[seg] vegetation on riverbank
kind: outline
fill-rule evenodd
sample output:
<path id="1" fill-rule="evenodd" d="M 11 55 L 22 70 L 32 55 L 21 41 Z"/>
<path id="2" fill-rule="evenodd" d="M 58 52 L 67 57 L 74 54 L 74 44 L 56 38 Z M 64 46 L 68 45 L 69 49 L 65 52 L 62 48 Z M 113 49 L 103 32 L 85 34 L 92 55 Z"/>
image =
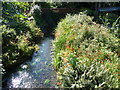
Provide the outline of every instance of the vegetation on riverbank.
<path id="1" fill-rule="evenodd" d="M 30 57 L 32 56 L 33 52 L 39 49 L 36 44 L 42 38 L 44 32 L 44 36 L 53 35 L 55 27 L 57 26 L 55 33 L 56 38 L 54 44 L 54 49 L 55 53 L 53 58 L 54 60 L 54 67 L 56 68 L 58 77 L 58 81 L 57 85 L 61 88 L 81 88 L 85 89 L 96 88 L 101 88 L 105 89 L 110 88 L 117 88 L 119 84 L 118 79 L 120 79 L 119 72 L 118 61 L 120 58 L 120 52 L 119 43 L 120 37 L 119 33 L 120 21 L 120 16 L 118 19 L 118 15 L 114 14 L 105 14 L 103 13 L 98 16 L 96 14 L 97 6 L 105 7 L 116 6 L 120 5 L 117 3 L 111 3 L 105 2 L 102 4 L 94 2 L 89 3 L 81 2 L 77 3 L 67 2 L 69 3 L 63 2 L 34 2 L 36 3 L 28 2 L 2 2 L 2 14 L 3 12 L 1 23 L 2 21 L 2 26 L 0 26 L 0 29 L 2 33 L 2 61 L 3 65 L 2 70 L 3 78 L 7 72 L 18 66 Z M 63 13 L 59 14 L 59 11 L 47 11 L 47 13 L 41 13 L 41 8 L 78 8 L 85 13 L 75 14 L 80 11 L 73 12 L 72 13 L 73 15 L 68 14 L 65 19 L 60 20 L 65 16 L 66 13 L 62 14 Z M 96 20 L 99 24 L 94 22 L 90 16 L 96 16 Z M 49 82 L 48 79 L 45 83 Z M 109 26 L 109 29 L 105 28 Z M 1 32 L 0 35 L 1 37 Z M 1 41 L 0 44 L 1 46 Z"/>
<path id="2" fill-rule="evenodd" d="M 8 2 L 3 2 L 3 15 L 2 26 L 0 26 L 0 29 L 2 33 L 2 41 L 3 39 L 2 48 L 2 57 L 3 69 L 2 67 L 3 72 L 2 73 L 3 75 L 11 69 L 9 68 L 15 68 L 15 65 L 19 65 L 27 59 L 31 57 L 34 51 L 37 51 L 35 50 L 39 49 L 36 43 L 37 43 L 37 40 L 42 38 L 43 36 L 43 34 L 40 29 L 36 24 L 34 19 L 30 20 L 27 19 L 32 15 L 30 15 L 24 12 L 26 11 L 30 8 L 31 4 L 26 2 L 14 2 L 6 3 Z"/>
<path id="3" fill-rule="evenodd" d="M 118 68 L 118 61 L 120 58 L 119 40 L 114 34 L 110 33 L 110 30 L 92 21 L 92 18 L 82 13 L 81 14 L 71 15 L 67 15 L 66 18 L 61 20 L 57 26 L 55 35 L 56 37 L 54 44 L 54 52 L 55 50 L 54 57 L 54 67 L 56 68 L 57 72 L 58 83 L 58 87 L 67 88 L 82 88 L 86 89 L 95 88 L 102 88 L 106 89 L 111 88 L 118 88 L 118 79 L 120 79 L 120 74 Z"/>

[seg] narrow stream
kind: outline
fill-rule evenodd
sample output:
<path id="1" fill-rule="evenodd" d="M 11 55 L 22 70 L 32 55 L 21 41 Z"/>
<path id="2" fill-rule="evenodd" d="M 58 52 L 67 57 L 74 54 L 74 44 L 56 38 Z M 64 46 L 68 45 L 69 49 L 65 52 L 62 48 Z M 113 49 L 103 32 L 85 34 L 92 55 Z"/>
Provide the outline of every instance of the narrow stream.
<path id="1" fill-rule="evenodd" d="M 39 44 L 40 50 L 34 53 L 31 61 L 28 61 L 21 65 L 19 69 L 18 68 L 17 72 L 13 73 L 12 74 L 10 78 L 7 83 L 8 88 L 54 88 L 55 86 L 55 82 L 56 78 L 55 76 L 55 72 L 52 66 L 52 62 L 51 53 L 52 42 L 53 38 L 51 37 L 48 37 L 44 38 L 40 45 Z"/>

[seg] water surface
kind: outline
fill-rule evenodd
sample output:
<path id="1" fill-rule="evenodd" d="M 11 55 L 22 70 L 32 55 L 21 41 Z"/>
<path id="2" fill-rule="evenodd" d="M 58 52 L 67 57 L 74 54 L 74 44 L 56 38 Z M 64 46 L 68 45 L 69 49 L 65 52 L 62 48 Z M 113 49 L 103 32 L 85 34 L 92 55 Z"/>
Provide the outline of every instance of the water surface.
<path id="1" fill-rule="evenodd" d="M 48 38 L 44 38 L 40 45 L 39 44 L 40 50 L 34 53 L 31 61 L 28 61 L 21 65 L 19 69 L 14 73 L 13 72 L 10 78 L 7 83 L 8 87 L 11 88 L 54 88 L 55 86 L 55 82 L 56 78 L 55 76 L 55 72 L 52 66 L 51 50 L 52 44 L 52 39 L 53 41 L 52 37 L 46 37 Z"/>

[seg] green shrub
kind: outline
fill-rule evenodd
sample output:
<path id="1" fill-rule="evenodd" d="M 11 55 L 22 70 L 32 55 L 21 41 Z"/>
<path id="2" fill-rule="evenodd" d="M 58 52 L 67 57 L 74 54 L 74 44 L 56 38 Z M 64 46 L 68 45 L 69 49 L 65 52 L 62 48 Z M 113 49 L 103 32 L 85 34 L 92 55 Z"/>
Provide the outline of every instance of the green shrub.
<path id="1" fill-rule="evenodd" d="M 2 34 L 2 54 L 3 70 L 2 74 L 6 74 L 5 73 L 8 71 L 10 71 L 10 69 L 15 67 L 16 66 L 17 66 L 32 56 L 33 52 L 38 49 L 39 49 L 37 45 L 36 46 L 37 40 L 41 40 L 42 36 L 43 38 L 43 34 L 40 29 L 41 28 L 38 28 L 35 22 L 35 20 L 28 21 L 28 17 L 32 15 L 28 14 L 27 14 L 30 9 L 32 3 L 24 2 L 2 2 L 2 13 L 3 11 L 2 20 L 2 26 L 0 26 L 0 31 Z M 4 77 L 4 75 L 3 75 L 3 79 Z"/>
<path id="2" fill-rule="evenodd" d="M 87 89 L 94 88 L 105 88 L 103 89 L 110 88 L 117 88 L 118 86 L 118 70 L 119 50 L 119 39 L 110 33 L 110 30 L 92 21 L 92 18 L 81 13 L 82 14 L 71 15 L 67 15 L 65 19 L 62 19 L 59 23 L 56 29 L 56 35 L 55 33 L 56 38 L 54 42 L 55 55 L 54 58 L 54 65 L 58 72 L 58 79 L 59 85 L 57 85 L 61 87 L 72 88 L 83 88 Z"/>
<path id="3" fill-rule="evenodd" d="M 2 31 L 2 37 L 3 41 L 2 46 L 2 54 L 3 68 L 7 70 L 10 68 L 8 67 L 13 68 L 11 67 L 17 63 L 20 63 L 24 61 L 26 57 L 27 58 L 32 56 L 30 55 L 34 54 L 32 53 L 40 48 L 35 44 L 37 39 L 41 39 L 43 36 L 43 34 L 40 29 L 36 26 L 34 21 L 28 21 L 27 26 L 28 27 L 29 27 L 27 31 L 25 32 L 18 33 L 16 30 L 5 26 L 6 25 L 2 25 L 0 28 Z M 21 31 L 24 31 L 25 27 L 24 29 L 23 27 Z"/>
<path id="4" fill-rule="evenodd" d="M 35 38 L 42 38 L 43 36 L 43 34 L 40 29 L 36 24 L 34 20 L 30 21 L 27 21 L 27 24 L 30 29 L 31 33 L 34 39 Z"/>
<path id="5" fill-rule="evenodd" d="M 120 16 L 116 14 L 108 13 L 103 13 L 105 14 L 100 14 L 99 17 L 99 23 L 101 23 L 105 26 L 110 28 L 110 32 L 119 38 L 120 38 L 119 32 L 120 26 Z"/>

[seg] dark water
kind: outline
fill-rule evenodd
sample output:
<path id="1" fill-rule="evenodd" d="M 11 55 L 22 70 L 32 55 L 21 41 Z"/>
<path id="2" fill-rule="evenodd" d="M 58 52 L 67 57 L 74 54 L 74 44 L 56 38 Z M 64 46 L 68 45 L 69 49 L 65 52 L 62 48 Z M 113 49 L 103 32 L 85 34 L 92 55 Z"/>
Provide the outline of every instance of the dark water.
<path id="1" fill-rule="evenodd" d="M 18 68 L 17 72 L 13 73 L 12 74 L 10 78 L 7 83 L 7 87 L 12 88 L 54 88 L 55 86 L 56 79 L 55 74 L 55 72 L 52 66 L 51 50 L 52 46 L 52 39 L 53 41 L 52 37 L 46 37 L 48 38 L 44 38 L 40 45 L 39 44 L 40 50 L 34 53 L 33 56 L 32 60 L 30 61 L 28 61 L 21 65 L 19 69 Z"/>

